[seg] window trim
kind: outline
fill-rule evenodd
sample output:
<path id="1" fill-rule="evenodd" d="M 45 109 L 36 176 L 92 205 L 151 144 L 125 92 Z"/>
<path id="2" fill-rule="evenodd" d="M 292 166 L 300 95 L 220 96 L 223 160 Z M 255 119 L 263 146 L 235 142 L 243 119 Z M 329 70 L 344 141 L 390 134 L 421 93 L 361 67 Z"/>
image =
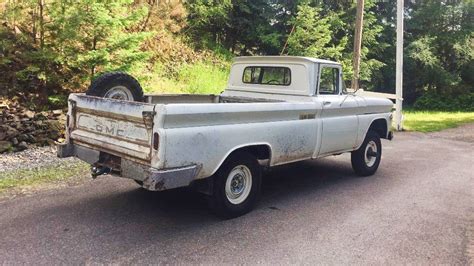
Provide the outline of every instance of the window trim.
<path id="1" fill-rule="evenodd" d="M 254 66 L 246 66 L 243 71 L 241 80 L 243 84 L 259 85 L 268 86 L 285 86 L 287 87 L 291 85 L 292 81 L 292 75 L 291 70 L 289 67 L 281 66 L 268 66 L 260 65 L 256 65 Z M 249 68 L 267 68 L 284 69 L 288 70 L 289 76 L 289 83 L 287 84 L 270 84 L 258 83 L 246 82 L 244 81 L 245 71 Z"/>
<path id="2" fill-rule="evenodd" d="M 319 64 L 318 69 L 318 78 L 316 82 L 317 82 L 317 88 L 316 95 L 341 95 L 341 89 L 340 82 L 342 71 L 341 72 L 341 67 L 337 65 L 327 64 Z M 337 69 L 338 74 L 336 78 L 336 88 L 335 93 L 331 94 L 322 94 L 320 93 L 321 79 L 321 70 L 324 68 L 328 68 Z"/>

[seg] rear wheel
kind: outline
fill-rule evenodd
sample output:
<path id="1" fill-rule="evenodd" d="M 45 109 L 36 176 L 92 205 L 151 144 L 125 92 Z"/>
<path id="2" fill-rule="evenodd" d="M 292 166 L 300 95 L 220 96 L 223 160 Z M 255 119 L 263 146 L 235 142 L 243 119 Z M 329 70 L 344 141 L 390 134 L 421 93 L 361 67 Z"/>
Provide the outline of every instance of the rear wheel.
<path id="1" fill-rule="evenodd" d="M 366 136 L 365 140 L 358 150 L 352 152 L 351 157 L 352 166 L 357 175 L 366 176 L 373 175 L 377 170 L 379 166 L 381 159 L 382 151 L 382 147 L 380 137 L 377 133 L 373 131 L 369 131 Z"/>
<path id="2" fill-rule="evenodd" d="M 243 152 L 236 152 L 227 159 L 213 177 L 213 192 L 209 199 L 210 205 L 214 212 L 220 216 L 226 218 L 232 218 L 240 216 L 252 210 L 257 203 L 260 191 L 261 183 L 261 168 L 256 158 L 251 154 Z"/>
<path id="3" fill-rule="evenodd" d="M 93 81 L 86 92 L 86 95 L 115 99 L 119 100 L 132 101 L 143 101 L 143 91 L 139 83 L 136 79 L 129 75 L 125 73 L 121 72 L 109 72 L 111 73 L 106 73 L 100 76 Z"/>

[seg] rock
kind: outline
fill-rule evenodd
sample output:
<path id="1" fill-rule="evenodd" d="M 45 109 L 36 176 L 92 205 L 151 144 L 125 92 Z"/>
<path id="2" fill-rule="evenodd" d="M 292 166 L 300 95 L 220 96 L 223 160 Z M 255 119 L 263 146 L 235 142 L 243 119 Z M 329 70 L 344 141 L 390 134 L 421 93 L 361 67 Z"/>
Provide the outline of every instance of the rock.
<path id="1" fill-rule="evenodd" d="M 18 98 L 5 100 L 0 97 L 0 152 L 11 151 L 20 151 L 28 148 L 32 146 L 53 145 L 56 140 L 64 137 L 65 125 L 67 118 L 67 110 L 61 109 L 46 111 L 37 111 L 30 108 L 23 104 L 22 99 Z"/>
<path id="2" fill-rule="evenodd" d="M 55 141 L 54 141 L 51 139 L 47 139 L 45 145 L 46 143 L 48 144 L 46 145 L 53 146 L 56 144 Z"/>
<path id="3" fill-rule="evenodd" d="M 20 142 L 16 147 L 17 151 L 21 151 L 27 149 L 28 147 L 27 143 L 24 141 Z"/>
<path id="4" fill-rule="evenodd" d="M 0 153 L 6 152 L 7 151 L 11 151 L 13 148 L 13 146 L 11 142 L 7 141 L 0 141 Z"/>
<path id="5" fill-rule="evenodd" d="M 58 118 L 58 120 L 62 123 L 60 124 L 65 124 L 67 120 L 67 118 L 66 114 L 61 114 Z"/>
<path id="6" fill-rule="evenodd" d="M 43 112 L 39 113 L 36 113 L 35 117 L 33 118 L 36 120 L 46 120 L 47 118 L 47 112 Z"/>
<path id="7" fill-rule="evenodd" d="M 32 119 L 35 117 L 35 112 L 28 110 L 25 112 L 24 113 L 24 114 L 27 118 Z"/>
<path id="8" fill-rule="evenodd" d="M 27 138 L 26 141 L 28 141 L 30 143 L 36 143 L 37 141 L 37 139 L 31 134 L 26 134 Z"/>
<path id="9" fill-rule="evenodd" d="M 8 126 L 6 126 L 6 138 L 9 139 L 13 138 L 17 136 L 18 136 L 19 132 L 18 130 L 12 127 Z"/>
<path id="10" fill-rule="evenodd" d="M 21 142 L 22 141 L 26 141 L 28 138 L 27 134 L 21 134 L 18 136 L 18 140 Z"/>
<path id="11" fill-rule="evenodd" d="M 0 141 L 5 140 L 7 137 L 7 128 L 5 127 L 0 127 Z"/>
<path id="12" fill-rule="evenodd" d="M 55 116 L 59 116 L 59 115 L 63 114 L 63 111 L 59 109 L 57 110 L 53 110 L 52 112 Z"/>
<path id="13" fill-rule="evenodd" d="M 47 120 L 48 129 L 51 129 L 49 130 L 60 132 L 62 129 L 63 131 L 63 126 L 59 121 L 55 120 Z"/>

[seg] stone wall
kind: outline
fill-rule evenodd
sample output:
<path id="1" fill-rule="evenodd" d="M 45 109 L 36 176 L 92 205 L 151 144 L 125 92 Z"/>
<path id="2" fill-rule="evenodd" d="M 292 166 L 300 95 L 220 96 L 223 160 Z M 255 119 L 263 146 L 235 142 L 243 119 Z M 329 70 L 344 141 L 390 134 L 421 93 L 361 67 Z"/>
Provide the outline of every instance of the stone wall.
<path id="1" fill-rule="evenodd" d="M 21 151 L 33 146 L 54 145 L 56 141 L 63 141 L 66 119 L 66 110 L 57 110 L 36 112 L 23 107 L 18 103 L 9 103 L 5 102 L 0 102 L 0 153 L 8 152 Z"/>

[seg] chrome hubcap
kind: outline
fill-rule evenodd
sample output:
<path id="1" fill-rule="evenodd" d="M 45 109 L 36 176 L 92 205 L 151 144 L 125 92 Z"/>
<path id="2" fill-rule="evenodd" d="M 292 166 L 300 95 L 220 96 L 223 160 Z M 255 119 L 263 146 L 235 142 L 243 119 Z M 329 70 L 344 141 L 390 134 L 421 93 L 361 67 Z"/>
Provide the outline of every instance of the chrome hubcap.
<path id="1" fill-rule="evenodd" d="M 371 167 L 376 163 L 378 151 L 377 148 L 375 141 L 369 141 L 365 149 L 365 162 L 368 167 Z"/>
<path id="2" fill-rule="evenodd" d="M 230 203 L 235 204 L 239 204 L 246 200 L 250 192 L 252 185 L 252 177 L 250 169 L 244 165 L 238 165 L 232 169 L 228 176 L 226 181 L 225 188 L 226 196 Z"/>
<path id="3" fill-rule="evenodd" d="M 124 86 L 116 86 L 114 87 L 113 87 L 109 90 L 107 92 L 104 96 L 106 98 L 110 98 L 120 100 L 132 100 L 133 98 L 131 91 L 126 87 Z"/>

